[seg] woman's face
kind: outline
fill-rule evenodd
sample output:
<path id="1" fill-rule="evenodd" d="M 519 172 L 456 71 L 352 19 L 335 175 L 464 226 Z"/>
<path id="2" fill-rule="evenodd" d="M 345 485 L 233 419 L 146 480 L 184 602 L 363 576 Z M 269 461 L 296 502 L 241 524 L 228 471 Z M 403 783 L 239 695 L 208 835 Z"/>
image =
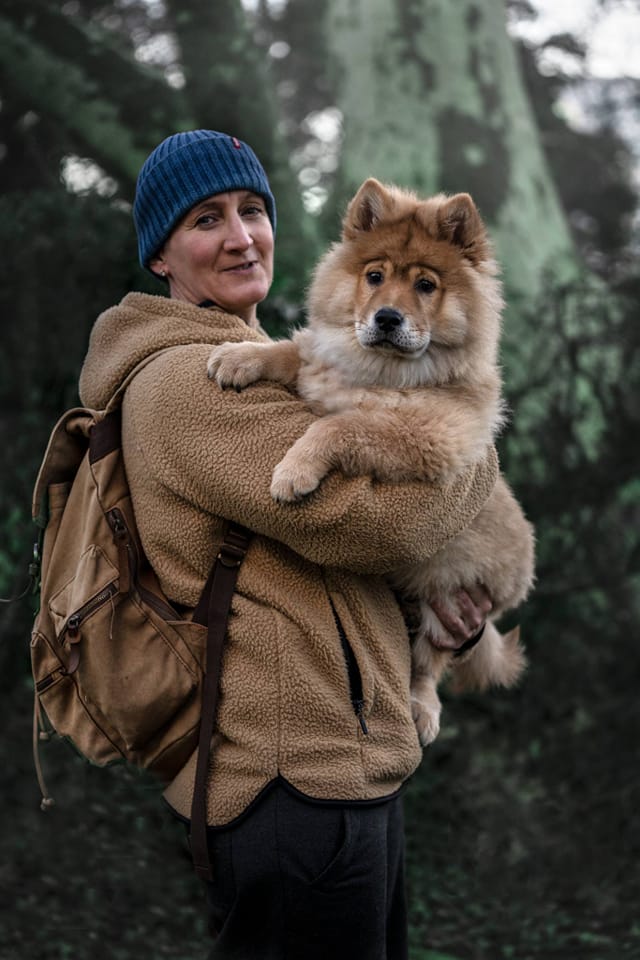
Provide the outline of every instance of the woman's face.
<path id="1" fill-rule="evenodd" d="M 197 304 L 209 299 L 228 312 L 238 315 L 252 326 L 256 324 L 256 305 L 267 296 L 273 276 L 273 233 L 263 198 L 249 191 L 241 190 L 216 194 L 195 205 L 174 228 L 161 251 L 149 264 L 157 275 L 163 271 L 169 283 L 171 297 Z"/>

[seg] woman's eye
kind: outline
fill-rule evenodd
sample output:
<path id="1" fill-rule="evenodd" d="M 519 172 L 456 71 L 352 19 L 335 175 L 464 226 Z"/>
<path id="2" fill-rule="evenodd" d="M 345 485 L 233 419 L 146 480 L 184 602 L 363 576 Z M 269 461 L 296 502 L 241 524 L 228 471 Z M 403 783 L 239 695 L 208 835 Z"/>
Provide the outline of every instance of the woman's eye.
<path id="1" fill-rule="evenodd" d="M 431 281 L 426 278 L 422 278 L 418 280 L 415 286 L 418 291 L 422 293 L 429 294 L 433 292 L 436 288 L 436 285 Z"/>
<path id="2" fill-rule="evenodd" d="M 366 275 L 367 282 L 371 285 L 374 286 L 380 285 L 383 281 L 384 277 L 381 271 L 369 271 Z"/>
<path id="3" fill-rule="evenodd" d="M 250 216 L 257 216 L 266 213 L 265 209 L 261 205 L 253 204 L 246 207 L 242 210 L 243 215 Z"/>
<path id="4" fill-rule="evenodd" d="M 216 219 L 213 214 L 203 214 L 198 217 L 196 221 L 196 225 L 209 226 L 215 223 Z"/>

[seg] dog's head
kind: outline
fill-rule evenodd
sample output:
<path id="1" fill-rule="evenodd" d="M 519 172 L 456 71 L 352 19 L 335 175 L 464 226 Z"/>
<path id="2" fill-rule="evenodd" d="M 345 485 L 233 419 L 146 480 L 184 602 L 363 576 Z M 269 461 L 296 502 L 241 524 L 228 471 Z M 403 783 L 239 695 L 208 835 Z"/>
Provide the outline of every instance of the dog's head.
<path id="1" fill-rule="evenodd" d="M 318 266 L 310 293 L 311 323 L 331 328 L 330 340 L 343 351 L 350 345 L 349 354 L 366 351 L 367 357 L 360 357 L 361 382 L 369 376 L 379 383 L 383 366 L 385 385 L 412 385 L 458 381 L 471 357 L 495 364 L 502 300 L 490 243 L 476 206 L 468 194 L 440 195 L 422 201 L 407 191 L 367 179 L 350 203 L 343 222 L 342 237 Z"/>

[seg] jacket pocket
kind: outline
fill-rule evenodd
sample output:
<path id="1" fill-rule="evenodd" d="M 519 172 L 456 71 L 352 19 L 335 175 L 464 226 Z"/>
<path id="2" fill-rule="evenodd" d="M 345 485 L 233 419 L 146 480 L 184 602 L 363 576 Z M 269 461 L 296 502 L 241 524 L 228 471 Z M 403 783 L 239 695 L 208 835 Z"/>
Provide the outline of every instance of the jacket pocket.
<path id="1" fill-rule="evenodd" d="M 351 702 L 362 731 L 366 736 L 369 732 L 365 717 L 365 702 L 362 678 L 358 662 L 349 642 L 342 623 L 332 600 L 329 597 L 332 612 L 340 640 L 348 673 L 348 679 Z"/>

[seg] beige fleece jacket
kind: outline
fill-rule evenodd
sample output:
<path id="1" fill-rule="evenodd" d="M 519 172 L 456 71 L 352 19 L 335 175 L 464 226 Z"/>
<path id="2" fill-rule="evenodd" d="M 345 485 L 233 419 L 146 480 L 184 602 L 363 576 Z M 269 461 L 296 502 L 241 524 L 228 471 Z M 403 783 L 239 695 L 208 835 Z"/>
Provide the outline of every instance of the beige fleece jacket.
<path id="1" fill-rule="evenodd" d="M 275 777 L 282 777 L 307 796 L 318 799 L 369 800 L 391 795 L 414 770 L 421 755 L 409 708 L 410 650 L 402 616 L 382 576 L 400 563 L 424 560 L 471 521 L 490 493 L 498 471 L 494 450 L 485 462 L 449 486 L 377 483 L 366 477 L 348 479 L 332 473 L 307 500 L 286 506 L 274 503 L 269 492 L 272 469 L 314 418 L 302 401 L 279 384 L 261 382 L 239 393 L 221 390 L 206 377 L 206 362 L 212 345 L 228 341 L 263 340 L 265 335 L 225 312 L 135 292 L 97 318 L 80 380 L 81 400 L 87 406 L 103 408 L 134 366 L 151 353 L 171 346 L 139 372 L 126 390 L 123 405 L 123 449 L 142 544 L 169 599 L 188 606 L 196 604 L 220 542 L 225 519 L 240 522 L 256 533 L 240 573 L 229 625 L 208 801 L 209 823 L 222 824 L 235 818 Z M 189 816 L 195 766 L 195 755 L 167 789 L 166 797 L 180 814 Z M 364 701 L 365 733 L 356 715 L 344 652 L 332 605 L 355 658 Z"/>

